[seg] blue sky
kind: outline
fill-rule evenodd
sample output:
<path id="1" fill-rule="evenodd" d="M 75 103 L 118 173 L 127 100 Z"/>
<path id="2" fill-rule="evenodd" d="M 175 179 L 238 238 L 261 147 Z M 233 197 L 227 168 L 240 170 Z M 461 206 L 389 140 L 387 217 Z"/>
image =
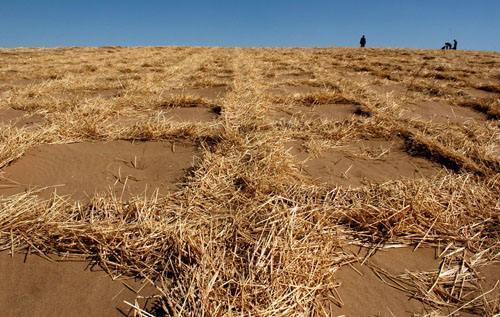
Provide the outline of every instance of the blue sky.
<path id="1" fill-rule="evenodd" d="M 479 50 L 500 50 L 500 0 L 368 0 L 364 1 L 348 0 L 337 1 L 331 0 L 247 0 L 190 1 L 128 0 L 0 0 L 0 47 L 37 47 L 122 45 L 127 46 L 150 45 L 206 45 L 229 46 L 357 46 L 361 34 L 367 34 L 368 46 L 392 47 L 440 48 L 445 41 L 459 40 L 459 48 Z"/>

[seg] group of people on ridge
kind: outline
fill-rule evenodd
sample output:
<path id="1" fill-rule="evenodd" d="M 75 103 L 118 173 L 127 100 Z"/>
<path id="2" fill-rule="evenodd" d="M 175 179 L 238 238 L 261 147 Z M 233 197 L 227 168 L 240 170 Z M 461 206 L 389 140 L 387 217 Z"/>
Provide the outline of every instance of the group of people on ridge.
<path id="1" fill-rule="evenodd" d="M 447 42 L 445 44 L 442 48 L 442 50 L 456 50 L 457 48 L 458 43 L 457 40 L 453 40 L 453 46 L 451 43 Z M 360 40 L 360 47 L 363 48 L 366 46 L 367 41 L 365 35 L 362 35 L 361 39 Z"/>
<path id="2" fill-rule="evenodd" d="M 445 44 L 441 49 L 444 50 L 450 50 L 448 49 L 456 50 L 457 48 L 457 44 L 459 43 L 455 40 L 452 42 L 454 42 L 453 45 L 451 43 L 447 42 Z"/>

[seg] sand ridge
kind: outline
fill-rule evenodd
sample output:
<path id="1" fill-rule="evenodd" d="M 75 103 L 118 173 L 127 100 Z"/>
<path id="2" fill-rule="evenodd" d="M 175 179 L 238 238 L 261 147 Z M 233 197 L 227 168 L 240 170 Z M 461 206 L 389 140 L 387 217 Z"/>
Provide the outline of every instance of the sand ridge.
<path id="1" fill-rule="evenodd" d="M 43 123 L 45 119 L 41 115 L 35 114 L 29 114 L 24 111 L 11 108 L 6 108 L 4 109 L 0 108 L 0 125 L 12 125 L 17 128 L 28 127 L 35 127 Z"/>
<path id="2" fill-rule="evenodd" d="M 283 108 L 277 106 L 271 109 L 269 113 L 269 118 L 273 120 L 289 120 L 293 118 L 297 118 L 307 120 L 320 120 L 339 121 L 351 119 L 359 110 L 359 106 L 355 104 L 320 104 L 318 105 L 302 106 L 300 105 Z"/>
<path id="3" fill-rule="evenodd" d="M 117 196 L 125 199 L 135 195 L 140 195 L 145 192 L 151 194 L 156 190 L 163 195 L 175 189 L 195 160 L 195 149 L 193 145 L 177 142 L 144 142 L 112 141 L 110 142 L 63 144 L 40 145 L 30 150 L 20 159 L 2 170 L 2 187 L 0 187 L 0 194 L 6 195 L 18 193 L 31 189 L 45 189 L 36 194 L 47 199 L 55 191 L 60 195 L 70 195 L 76 199 L 87 199 L 95 193 L 106 193 L 110 191 Z"/>
<path id="4" fill-rule="evenodd" d="M 52 262 L 39 256 L 18 254 L 13 257 L 5 251 L 0 253 L 0 272 L 2 272 L 2 281 L 0 285 L 0 305 L 3 317 L 32 316 L 127 316 L 131 308 L 124 301 L 134 303 L 138 296 L 146 297 L 146 299 L 137 299 L 142 307 L 150 307 L 153 303 L 153 299 L 146 300 L 152 293 L 153 289 L 144 281 L 135 280 L 130 278 L 124 278 L 113 281 L 108 275 L 97 267 L 92 268 L 87 261 L 56 261 Z"/>
<path id="5" fill-rule="evenodd" d="M 406 271 L 427 271 L 436 270 L 439 266 L 440 261 L 436 258 L 434 249 L 420 249 L 415 252 L 408 248 L 398 248 L 378 251 L 367 260 L 363 265 L 356 263 L 351 266 L 342 267 L 336 274 L 336 278 L 342 285 L 338 292 L 343 303 L 328 303 L 329 313 L 335 316 L 409 316 L 417 312 L 424 313 L 426 308 L 420 301 L 413 299 L 403 292 L 392 287 L 376 275 L 370 267 L 371 264 L 389 270 L 394 274 L 400 274 Z M 360 262 L 364 259 L 368 250 L 353 248 L 354 253 L 360 257 Z"/>
<path id="6" fill-rule="evenodd" d="M 372 183 L 381 183 L 386 181 L 407 178 L 431 177 L 441 170 L 440 166 L 423 158 L 411 156 L 404 150 L 404 142 L 398 139 L 391 141 L 380 139 L 358 140 L 345 146 L 325 150 L 317 157 L 307 152 L 301 141 L 295 141 L 288 143 L 287 148 L 305 173 L 317 182 L 333 185 L 350 186 L 355 187 Z"/>
<path id="7" fill-rule="evenodd" d="M 441 123 L 451 122 L 461 124 L 471 120 L 480 121 L 485 121 L 487 116 L 470 108 L 451 105 L 439 102 L 428 101 L 426 102 L 421 102 L 413 105 L 409 105 L 408 109 L 404 109 L 403 116 L 404 118 L 425 120 L 429 120 Z"/>

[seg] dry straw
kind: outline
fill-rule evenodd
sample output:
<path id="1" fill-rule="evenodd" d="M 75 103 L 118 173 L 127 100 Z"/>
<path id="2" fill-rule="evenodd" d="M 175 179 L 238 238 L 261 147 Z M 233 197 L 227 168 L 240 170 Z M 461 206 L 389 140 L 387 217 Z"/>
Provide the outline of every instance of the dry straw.
<path id="1" fill-rule="evenodd" d="M 128 302 L 138 315 L 207 316 L 286 316 L 329 315 L 324 302 L 342 304 L 335 272 L 354 261 L 364 262 L 348 250 L 354 244 L 373 249 L 395 244 L 414 248 L 435 247 L 442 251 L 438 270 L 427 272 L 408 272 L 396 276 L 372 264 L 368 264 L 381 279 L 444 315 L 466 312 L 492 316 L 499 311 L 499 302 L 492 299 L 497 289 L 482 289 L 480 268 L 499 262 L 498 158 L 491 149 L 498 145 L 498 125 L 492 121 L 452 126 L 400 117 L 403 102 L 393 95 L 382 96 L 372 88 L 382 78 L 412 85 L 406 99 L 419 94 L 431 98 L 452 98 L 450 93 L 472 85 L 465 70 L 453 75 L 439 74 L 459 67 L 447 56 L 435 57 L 435 52 L 403 50 L 366 50 L 363 56 L 349 49 L 311 49 L 107 48 L 40 50 L 1 50 L 0 57 L 15 75 L 3 79 L 13 83 L 0 105 L 41 113 L 47 119 L 41 127 L 16 128 L 3 124 L 0 134 L 0 168 L 10 164 L 38 144 L 103 141 L 121 139 L 141 141 L 188 139 L 198 145 L 200 158 L 177 191 L 165 197 L 139 196 L 125 203 L 112 195 L 97 195 L 86 203 L 74 203 L 69 197 L 37 198 L 34 192 L 0 198 L 0 249 L 15 252 L 26 251 L 46 256 L 61 254 L 88 257 L 113 276 L 137 276 L 151 281 L 158 289 L 154 312 Z M 375 137 L 404 139 L 411 154 L 425 156 L 448 168 L 431 179 L 408 179 L 354 188 L 339 188 L 330 184 L 318 184 L 301 173 L 285 142 L 299 138 L 312 146 L 332 146 Z M 166 97 L 169 90 L 220 86 L 221 82 L 232 89 L 221 102 L 223 110 L 218 120 L 208 123 L 178 123 L 164 120 L 157 107 L 212 105 L 194 96 Z M 287 121 L 270 122 L 265 114 L 276 104 L 307 105 L 351 102 L 360 105 L 364 115 L 340 122 L 313 121 L 302 118 Z M 275 86 L 273 73 L 307 72 L 315 75 L 312 80 L 280 82 L 292 86 L 309 85 L 322 91 L 287 98 L 270 98 L 267 92 Z M 482 106 L 466 105 L 493 116 L 497 103 L 490 101 Z M 486 70 L 471 52 L 459 57 L 476 65 L 480 72 Z M 413 72 L 423 57 L 432 72 Z M 132 125 L 115 120 L 116 116 L 137 116 Z M 483 54 L 481 58 L 498 63 L 498 54 Z M 26 85 L 15 81 L 20 77 L 33 84 Z M 28 64 L 21 62 L 28 57 L 33 60 Z M 103 96 L 106 89 L 114 93 Z M 70 63 L 77 56 L 79 63 Z"/>

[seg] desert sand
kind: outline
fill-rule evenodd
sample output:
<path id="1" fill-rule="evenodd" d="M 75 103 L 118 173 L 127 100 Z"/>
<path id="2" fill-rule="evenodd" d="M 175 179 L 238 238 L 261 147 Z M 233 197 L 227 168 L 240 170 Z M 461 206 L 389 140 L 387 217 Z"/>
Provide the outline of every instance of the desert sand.
<path id="1" fill-rule="evenodd" d="M 492 52 L 330 48 L 303 49 L 188 47 L 86 47 L 49 49 L 0 49 L 0 260 L 0 310 L 3 316 L 202 316 L 493 316 L 500 313 L 498 209 L 500 158 L 499 124 L 500 104 L 500 54 Z"/>
<path id="2" fill-rule="evenodd" d="M 51 261 L 36 255 L 19 254 L 13 257 L 2 251 L 0 255 L 0 267 L 2 274 L 2 282 L 0 288 L 0 306 L 2 310 L 2 316 L 121 316 L 129 314 L 132 310 L 124 301 L 134 304 L 137 298 L 141 305 L 152 308 L 154 307 L 154 300 L 141 299 L 140 296 L 147 297 L 152 295 L 154 290 L 145 282 L 132 279 L 124 279 L 112 280 L 107 274 L 97 267 L 91 267 L 87 261 L 74 259 L 70 261 L 62 259 Z"/>

